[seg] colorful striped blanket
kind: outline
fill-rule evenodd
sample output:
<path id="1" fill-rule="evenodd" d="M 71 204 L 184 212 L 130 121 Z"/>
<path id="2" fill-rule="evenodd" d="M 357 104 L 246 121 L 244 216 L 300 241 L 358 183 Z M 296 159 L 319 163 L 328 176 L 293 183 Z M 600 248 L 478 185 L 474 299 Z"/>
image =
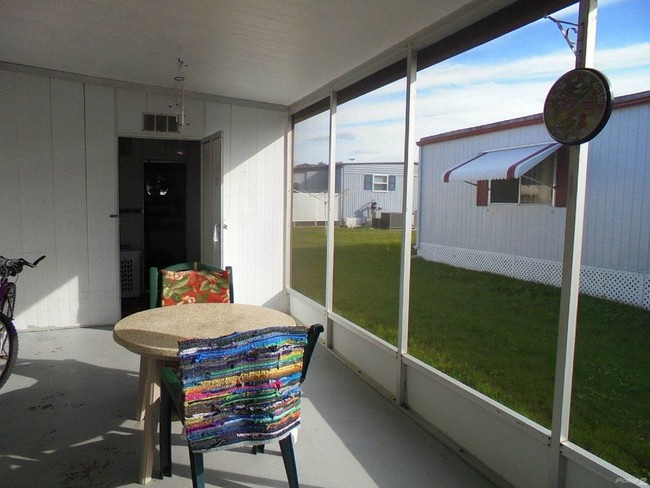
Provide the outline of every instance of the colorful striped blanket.
<path id="1" fill-rule="evenodd" d="M 204 451 L 246 445 L 257 445 L 281 439 L 300 425 L 300 382 L 304 350 L 307 340 L 307 329 L 299 326 L 287 327 L 272 327 L 237 333 L 213 339 L 192 339 L 179 342 L 179 373 L 182 385 L 186 435 L 192 451 Z"/>

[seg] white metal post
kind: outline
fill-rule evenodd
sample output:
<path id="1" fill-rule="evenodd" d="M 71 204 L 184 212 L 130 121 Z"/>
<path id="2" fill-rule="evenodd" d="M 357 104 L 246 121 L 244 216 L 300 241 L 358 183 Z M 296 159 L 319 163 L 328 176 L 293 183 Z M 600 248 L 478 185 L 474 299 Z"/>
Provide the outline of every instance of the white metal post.
<path id="1" fill-rule="evenodd" d="M 398 405 L 405 405 L 407 400 L 406 395 L 406 367 L 401 357 L 407 353 L 408 337 L 411 259 L 412 231 L 411 226 L 413 210 L 413 196 L 415 159 L 415 136 L 414 132 L 417 67 L 417 53 L 411 44 L 408 49 L 407 60 L 407 75 L 406 79 L 404 155 L 403 201 L 402 205 L 403 221 L 400 275 L 399 313 L 398 324 L 398 383 L 396 391 Z"/>
<path id="2" fill-rule="evenodd" d="M 568 440 L 571 403 L 571 395 L 573 375 L 581 262 L 588 155 L 588 142 L 570 148 L 566 219 L 563 257 L 562 282 L 557 350 L 552 425 L 550 443 L 549 488 L 563 488 L 565 467 L 562 455 L 562 444 Z M 593 65 L 597 8 L 597 0 L 581 0 L 580 5 L 576 60 L 576 68 L 583 68 Z"/>
<path id="3" fill-rule="evenodd" d="M 336 168 L 336 126 L 337 104 L 337 93 L 333 90 L 330 95 L 329 144 L 328 188 L 327 205 L 327 220 L 326 224 L 327 228 L 326 257 L 326 273 L 325 304 L 327 317 L 333 311 L 334 253 L 334 223 L 335 217 L 334 213 Z M 326 343 L 327 347 L 332 347 L 332 328 L 329 322 L 326 331 Z"/>
<path id="4" fill-rule="evenodd" d="M 293 230 L 293 166 L 294 162 L 293 157 L 293 141 L 294 131 L 291 114 L 287 117 L 285 134 L 286 134 L 284 151 L 285 159 L 288 163 L 285 166 L 285 197 L 284 201 L 285 209 L 285 219 L 284 252 L 284 275 L 283 279 L 284 287 L 286 291 L 291 285 L 292 250 L 291 249 L 292 241 L 291 237 Z M 289 299 L 287 295 L 286 303 L 287 311 L 290 308 Z"/>

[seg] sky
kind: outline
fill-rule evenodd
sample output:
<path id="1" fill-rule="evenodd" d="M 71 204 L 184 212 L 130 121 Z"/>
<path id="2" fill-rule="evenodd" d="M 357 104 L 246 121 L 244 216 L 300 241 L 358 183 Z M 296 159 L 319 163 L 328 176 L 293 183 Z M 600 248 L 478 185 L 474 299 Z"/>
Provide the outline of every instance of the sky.
<path id="1" fill-rule="evenodd" d="M 415 139 L 459 129 L 540 113 L 549 89 L 560 76 L 575 67 L 575 57 L 557 25 L 549 19 L 541 19 L 529 25 L 462 54 L 419 72 L 417 77 Z M 614 97 L 650 90 L 650 0 L 599 0 L 594 66 L 609 78 Z M 336 161 L 375 162 L 399 161 L 403 158 L 405 80 L 398 81 L 337 107 Z M 328 161 L 328 112 L 297 125 L 295 133 L 295 164 Z M 578 21 L 578 4 L 550 15 L 555 19 L 574 23 Z"/>

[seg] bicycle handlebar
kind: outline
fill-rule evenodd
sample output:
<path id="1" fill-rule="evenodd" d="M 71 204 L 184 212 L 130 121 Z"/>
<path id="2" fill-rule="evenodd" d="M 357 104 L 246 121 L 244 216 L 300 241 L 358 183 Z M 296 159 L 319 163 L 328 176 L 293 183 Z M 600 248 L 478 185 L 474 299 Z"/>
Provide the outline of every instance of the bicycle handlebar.
<path id="1" fill-rule="evenodd" d="M 15 276 L 21 272 L 22 272 L 24 266 L 29 266 L 27 267 L 33 268 L 37 266 L 39 262 L 43 260 L 47 256 L 43 255 L 37 259 L 33 262 L 29 262 L 23 258 L 5 258 L 4 256 L 0 256 L 0 276 L 4 277 L 11 276 Z"/>

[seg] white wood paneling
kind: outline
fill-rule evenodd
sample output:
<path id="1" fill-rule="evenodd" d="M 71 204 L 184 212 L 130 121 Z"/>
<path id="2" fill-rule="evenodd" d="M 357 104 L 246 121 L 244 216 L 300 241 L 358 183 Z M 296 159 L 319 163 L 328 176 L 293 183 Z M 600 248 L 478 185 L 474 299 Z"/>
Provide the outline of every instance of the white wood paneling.
<path id="1" fill-rule="evenodd" d="M 173 114 L 174 112 L 173 105 L 174 101 L 171 96 L 148 92 L 146 95 L 146 112 L 150 113 L 163 114 Z"/>
<path id="2" fill-rule="evenodd" d="M 223 262 L 232 265 L 236 278 L 236 300 L 241 303 L 262 304 L 282 309 L 286 308 L 282 283 L 283 255 L 282 251 L 283 235 L 284 139 L 286 115 L 282 112 L 268 111 L 256 108 L 233 106 L 232 110 L 229 158 L 224 156 L 223 171 Z"/>
<path id="3" fill-rule="evenodd" d="M 85 137 L 84 118 L 84 88 L 81 83 L 69 82 L 53 79 L 51 83 L 53 161 L 54 173 L 53 185 L 55 198 L 54 207 L 54 219 L 56 226 L 55 254 L 49 256 L 43 263 L 49 265 L 55 262 L 55 286 L 50 286 L 49 300 L 53 299 L 55 303 L 48 322 L 48 326 L 67 326 L 89 323 L 88 308 L 82 306 L 81 298 L 88 287 L 88 231 L 85 201 L 86 193 Z M 40 276 L 40 265 L 37 271 Z"/>
<path id="4" fill-rule="evenodd" d="M 130 134 L 136 136 L 142 136 L 143 121 L 142 120 L 142 114 L 147 111 L 147 95 L 145 92 L 119 89 L 116 91 L 117 125 L 117 130 L 120 135 L 125 135 Z"/>
<path id="5" fill-rule="evenodd" d="M 4 230 L 0 235 L 0 254 L 9 257 L 17 254 L 21 249 L 21 235 L 18 224 L 21 220 L 19 197 L 20 192 L 19 179 L 18 149 L 16 142 L 17 133 L 19 129 L 16 125 L 17 103 L 15 95 L 16 74 L 5 71 L 0 71 L 0 112 L 2 116 L 0 120 L 0 209 L 0 228 Z"/>
<path id="6" fill-rule="evenodd" d="M 0 101 L 4 116 L 0 122 L 1 147 L 0 162 L 3 179 L 2 203 L 13 211 L 11 217 L 5 211 L 0 218 L 6 229 L 15 227 L 16 232 L 0 236 L 0 253 L 34 258 L 45 253 L 49 257 L 34 271 L 28 270 L 22 278 L 19 308 L 23 314 L 18 326 L 32 327 L 112 324 L 120 317 L 119 260 L 117 234 L 118 219 L 110 216 L 118 214 L 117 135 L 120 131 L 132 136 L 137 133 L 144 104 L 142 94 L 121 89 L 19 73 L 2 71 Z M 249 106 L 233 106 L 223 103 L 194 101 L 187 105 L 197 116 L 197 140 L 220 131 L 223 135 L 224 176 L 223 185 L 224 217 L 229 228 L 222 236 L 225 250 L 223 263 L 235 267 L 237 301 L 287 308 L 283 289 L 284 149 L 286 112 Z M 160 96 L 157 103 L 167 103 Z"/>
<path id="7" fill-rule="evenodd" d="M 15 228 L 14 232 L 0 234 L 0 246 L 3 254 L 13 257 L 23 256 L 32 260 L 43 254 L 48 256 L 35 270 L 26 269 L 20 278 L 16 322 L 18 328 L 67 326 L 92 323 L 89 308 L 88 290 L 89 282 L 85 137 L 84 86 L 79 83 L 29 75 L 1 72 L 3 85 L 1 102 L 9 124 L 2 126 L 0 163 L 3 177 L 3 197 L 9 197 L 8 206 L 13 212 L 1 213 L 12 219 L 5 228 Z M 104 188 L 99 182 L 97 188 Z"/>
<path id="8" fill-rule="evenodd" d="M 46 78 L 21 74 L 17 74 L 15 87 L 16 107 L 16 128 L 17 162 L 19 166 L 19 201 L 21 221 L 29 224 L 19 226 L 22 237 L 21 242 L 20 255 L 31 260 L 43 254 L 52 255 L 55 250 L 54 190 L 52 184 L 53 177 L 50 92 L 50 81 Z M 51 290 L 49 283 L 36 275 L 39 271 L 43 273 L 52 263 L 48 263 L 44 268 L 36 271 L 27 269 L 21 277 L 18 293 L 16 322 L 20 328 L 35 326 L 40 327 L 48 324 L 48 295 Z"/>
<path id="9" fill-rule="evenodd" d="M 86 138 L 87 196 L 88 226 L 89 286 L 87 297 L 90 313 L 90 324 L 113 324 L 119 319 L 120 309 L 120 291 L 118 275 L 119 262 L 117 233 L 118 219 L 110 216 L 118 214 L 118 176 L 115 105 L 115 89 L 93 85 L 85 85 Z"/>
<path id="10" fill-rule="evenodd" d="M 230 122 L 232 105 L 212 102 L 207 102 L 205 109 L 206 116 L 205 119 L 205 137 L 216 133 L 222 131 L 228 140 L 230 136 Z"/>

